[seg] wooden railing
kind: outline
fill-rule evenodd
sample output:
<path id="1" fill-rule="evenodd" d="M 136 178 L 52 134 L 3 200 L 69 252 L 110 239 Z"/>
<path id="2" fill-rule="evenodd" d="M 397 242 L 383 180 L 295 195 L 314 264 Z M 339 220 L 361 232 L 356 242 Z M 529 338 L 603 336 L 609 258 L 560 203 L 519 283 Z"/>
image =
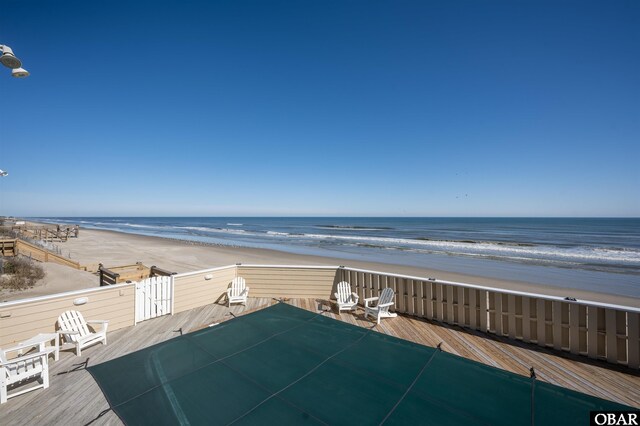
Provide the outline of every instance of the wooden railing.
<path id="1" fill-rule="evenodd" d="M 119 266 L 110 268 L 106 268 L 100 263 L 98 269 L 100 286 L 112 285 L 125 282 L 139 281 L 143 279 L 159 276 L 170 276 L 176 274 L 176 273 L 155 266 L 148 267 L 142 264 L 142 262 L 136 262 L 136 264 Z"/>
<path id="2" fill-rule="evenodd" d="M 350 282 L 354 290 L 362 299 L 377 296 L 384 287 L 392 287 L 396 294 L 395 312 L 406 314 L 489 333 L 521 341 L 606 361 L 610 363 L 626 365 L 635 369 L 640 368 L 640 308 L 569 299 L 532 293 L 521 292 L 447 281 L 349 268 L 339 268 L 340 279 Z"/>
<path id="3" fill-rule="evenodd" d="M 64 242 L 71 238 L 78 238 L 80 229 L 79 225 L 45 225 L 23 224 L 19 225 L 15 224 L 11 229 L 18 232 L 20 236 L 32 239 L 51 242 L 56 241 Z"/>
<path id="4" fill-rule="evenodd" d="M 48 250 L 19 239 L 17 239 L 15 243 L 15 253 L 26 256 L 41 262 L 49 262 L 59 264 L 77 269 L 84 269 L 79 263 L 52 252 Z"/>
<path id="5" fill-rule="evenodd" d="M 0 240 L 0 255 L 4 257 L 12 257 L 16 255 L 16 240 L 14 239 L 3 239 L 5 240 Z"/>
<path id="6" fill-rule="evenodd" d="M 348 281 L 363 303 L 365 298 L 377 296 L 384 287 L 391 287 L 396 294 L 395 312 L 459 326 L 512 339 L 630 367 L 637 370 L 640 366 L 640 308 L 577 300 L 569 300 L 557 297 L 433 279 L 334 266 L 262 265 L 229 265 L 229 266 L 173 275 L 174 296 L 175 312 L 180 312 L 224 300 L 225 289 L 235 276 L 244 276 L 250 289 L 249 297 L 332 298 L 337 281 Z M 72 308 L 82 310 L 86 317 L 117 321 L 117 328 L 133 325 L 135 302 L 128 283 L 112 286 L 4 303 L 0 303 L 0 345 L 28 339 L 39 332 L 50 330 L 59 313 Z M 81 295 L 90 295 L 88 303 L 74 308 L 73 300 Z M 108 310 L 103 304 L 103 300 L 110 305 Z"/>

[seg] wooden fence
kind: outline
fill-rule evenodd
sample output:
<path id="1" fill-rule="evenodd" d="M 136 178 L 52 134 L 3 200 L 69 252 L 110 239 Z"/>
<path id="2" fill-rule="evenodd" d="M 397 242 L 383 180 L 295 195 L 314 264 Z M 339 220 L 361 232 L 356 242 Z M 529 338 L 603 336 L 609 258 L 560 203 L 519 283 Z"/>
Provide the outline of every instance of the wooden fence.
<path id="1" fill-rule="evenodd" d="M 396 294 L 395 312 L 467 328 L 574 354 L 602 360 L 636 369 L 640 368 L 640 308 L 577 300 L 568 300 L 558 297 L 410 276 L 335 266 L 263 265 L 230 265 L 223 267 L 173 275 L 172 312 L 180 312 L 223 300 L 227 286 L 235 276 L 244 276 L 250 289 L 250 297 L 307 297 L 331 298 L 337 282 L 347 280 L 364 304 L 364 298 L 378 296 L 383 287 L 391 287 Z M 116 320 L 119 328 L 134 324 L 135 305 L 133 285 L 121 284 L 93 289 L 4 303 L 0 303 L 0 345 L 28 339 L 39 332 L 50 331 L 59 313 L 74 306 L 72 302 L 80 295 L 90 295 L 88 304 L 80 306 L 87 317 Z"/>
<path id="2" fill-rule="evenodd" d="M 21 236 L 32 239 L 51 242 L 55 241 L 64 242 L 71 238 L 78 238 L 80 229 L 79 225 L 41 225 L 23 224 L 21 225 L 16 225 L 11 228 L 14 231 L 18 232 Z"/>
<path id="3" fill-rule="evenodd" d="M 28 242 L 18 239 L 12 240 L 3 240 L 0 244 L 3 256 L 9 256 L 22 255 L 41 262 L 49 262 L 59 264 L 77 269 L 85 269 L 78 263 L 46 249 L 32 244 Z"/>
<path id="4" fill-rule="evenodd" d="M 361 303 L 365 298 L 378 296 L 383 287 L 391 287 L 396 293 L 395 312 L 460 326 L 554 349 L 622 365 L 636 369 L 640 368 L 640 309 L 631 307 L 584 301 L 570 300 L 558 297 L 486 287 L 460 283 L 350 268 L 341 268 L 339 272 L 340 279 L 350 282 L 353 290 L 359 295 Z"/>

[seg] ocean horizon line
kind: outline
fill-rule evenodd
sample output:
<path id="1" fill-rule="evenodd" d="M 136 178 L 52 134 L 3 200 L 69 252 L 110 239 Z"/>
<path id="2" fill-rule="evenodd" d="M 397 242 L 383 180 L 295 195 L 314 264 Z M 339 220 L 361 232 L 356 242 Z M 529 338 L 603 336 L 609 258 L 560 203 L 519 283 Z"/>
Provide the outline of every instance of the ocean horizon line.
<path id="1" fill-rule="evenodd" d="M 364 218 L 373 219 L 377 218 L 396 219 L 640 219 L 640 216 L 498 216 L 412 216 L 395 216 L 373 215 L 163 215 L 159 216 L 147 215 L 83 215 L 79 216 L 75 215 L 70 216 L 66 215 L 26 216 L 15 215 L 10 217 L 29 219 L 75 218 L 301 218 L 305 219 L 310 218 Z"/>

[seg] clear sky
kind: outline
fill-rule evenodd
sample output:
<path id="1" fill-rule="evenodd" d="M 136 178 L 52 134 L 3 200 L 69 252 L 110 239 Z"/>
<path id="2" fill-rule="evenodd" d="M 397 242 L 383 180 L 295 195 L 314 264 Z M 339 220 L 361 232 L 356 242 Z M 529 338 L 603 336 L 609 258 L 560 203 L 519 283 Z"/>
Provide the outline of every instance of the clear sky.
<path id="1" fill-rule="evenodd" d="M 131 215 L 169 216 L 292 215 L 475 216 L 640 216 L 640 1 L 346 1 L 53 1 L 3 0 L 0 12 L 0 43 L 10 45 L 32 75 L 24 80 L 11 78 L 9 69 L 0 68 L 0 168 L 11 174 L 0 179 L 0 215 L 36 216 Z"/>

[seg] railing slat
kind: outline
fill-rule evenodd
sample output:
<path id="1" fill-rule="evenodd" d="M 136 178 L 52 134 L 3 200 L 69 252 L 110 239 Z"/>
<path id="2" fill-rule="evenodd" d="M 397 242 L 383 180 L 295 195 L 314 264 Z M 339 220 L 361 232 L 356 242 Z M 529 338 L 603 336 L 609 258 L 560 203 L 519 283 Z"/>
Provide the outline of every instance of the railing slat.
<path id="1" fill-rule="evenodd" d="M 507 295 L 507 301 L 508 323 L 508 328 L 507 333 L 510 339 L 516 339 L 516 315 L 515 317 L 516 309 L 516 295 Z"/>
<path id="2" fill-rule="evenodd" d="M 596 359 L 598 355 L 598 308 L 591 306 L 587 306 L 587 355 L 591 358 Z"/>
<path id="3" fill-rule="evenodd" d="M 453 324 L 454 322 L 454 303 L 453 290 L 453 286 L 447 284 L 446 289 L 447 306 L 446 315 L 446 321 L 449 323 Z"/>
<path id="4" fill-rule="evenodd" d="M 579 354 L 580 350 L 580 345 L 579 334 L 580 314 L 579 305 L 575 304 L 569 304 L 569 349 L 572 354 Z"/>
<path id="5" fill-rule="evenodd" d="M 436 318 L 439 322 L 444 320 L 443 309 L 443 285 L 441 284 L 435 284 L 436 298 L 435 304 L 436 314 Z"/>
<path id="6" fill-rule="evenodd" d="M 418 308 L 417 313 L 418 316 L 423 317 L 425 316 L 425 282 L 423 281 L 418 281 L 417 284 L 418 285 L 417 292 L 418 303 L 417 308 Z"/>
<path id="7" fill-rule="evenodd" d="M 526 296 L 522 296 L 522 337 L 523 341 L 527 342 L 531 342 L 531 298 Z"/>
<path id="8" fill-rule="evenodd" d="M 493 292 L 494 298 L 494 309 L 495 315 L 494 319 L 495 323 L 494 327 L 496 335 L 503 336 L 503 328 L 502 305 L 502 294 Z"/>
<path id="9" fill-rule="evenodd" d="M 462 326 L 467 326 L 468 322 L 465 318 L 465 302 L 464 295 L 465 289 L 462 287 L 457 287 L 457 292 L 458 314 L 458 318 L 457 323 Z"/>
<path id="10" fill-rule="evenodd" d="M 488 317 L 488 291 L 484 290 L 479 290 L 479 299 L 480 305 L 479 303 L 480 311 L 480 327 L 481 331 L 486 332 L 489 330 Z"/>
<path id="11" fill-rule="evenodd" d="M 546 347 L 546 321 L 545 304 L 545 300 L 541 299 L 537 299 L 536 306 L 537 333 L 537 343 L 539 346 Z"/>
<path id="12" fill-rule="evenodd" d="M 615 363 L 617 360 L 617 355 L 616 316 L 616 311 L 612 309 L 605 309 L 606 327 L 606 358 L 608 362 Z"/>
<path id="13" fill-rule="evenodd" d="M 477 330 L 478 326 L 477 324 L 478 312 L 477 301 L 478 290 L 474 289 L 469 289 L 469 327 L 474 330 Z"/>
<path id="14" fill-rule="evenodd" d="M 428 281 L 425 284 L 425 296 L 426 302 L 425 311 L 427 319 L 435 319 L 434 312 L 434 301 L 435 297 L 434 292 L 434 286 L 432 282 Z"/>
<path id="15" fill-rule="evenodd" d="M 627 313 L 627 320 L 628 324 L 627 328 L 628 344 L 628 366 L 635 369 L 640 368 L 640 314 L 634 313 Z"/>
<path id="16" fill-rule="evenodd" d="M 553 347 L 558 350 L 562 349 L 562 306 L 561 302 L 553 301 L 552 304 L 552 319 L 553 341 Z"/>

